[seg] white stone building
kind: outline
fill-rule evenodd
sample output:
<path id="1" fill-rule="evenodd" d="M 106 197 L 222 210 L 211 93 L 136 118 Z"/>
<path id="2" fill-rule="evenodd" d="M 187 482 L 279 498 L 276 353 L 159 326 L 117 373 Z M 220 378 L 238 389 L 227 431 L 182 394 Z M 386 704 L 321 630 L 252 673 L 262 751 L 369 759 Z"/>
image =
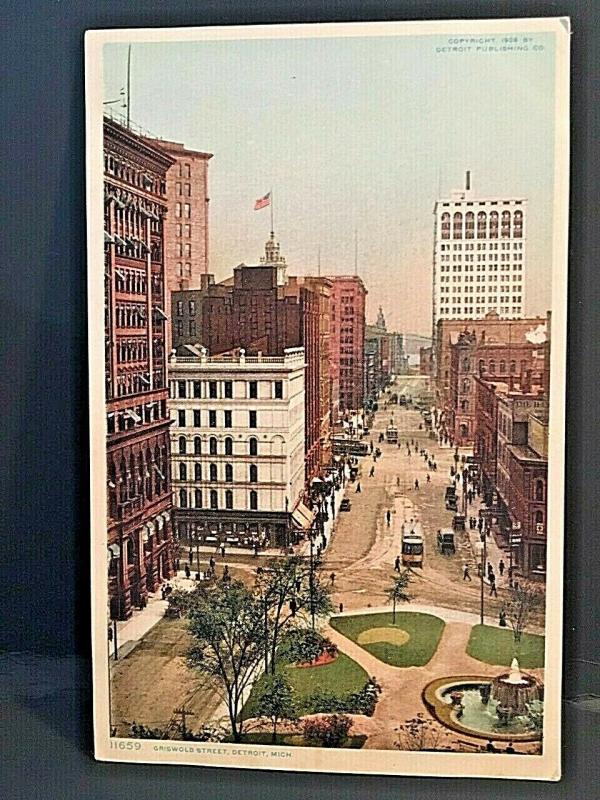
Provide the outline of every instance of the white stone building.
<path id="1" fill-rule="evenodd" d="M 287 349 L 282 356 L 246 356 L 243 350 L 238 355 L 209 357 L 204 348 L 186 345 L 170 357 L 169 372 L 172 458 L 171 462 L 175 525 L 180 539 L 208 544 L 227 541 L 231 544 L 249 544 L 258 539 L 280 545 L 288 540 L 292 513 L 300 500 L 304 487 L 304 446 L 305 430 L 304 387 L 305 361 L 303 348 Z"/>
<path id="2" fill-rule="evenodd" d="M 467 173 L 465 190 L 453 192 L 450 198 L 440 199 L 435 203 L 434 212 L 433 299 L 432 327 L 434 337 L 436 324 L 439 319 L 480 319 L 493 309 L 503 318 L 523 317 L 526 261 L 526 214 L 527 200 L 523 198 L 477 197 L 470 188 L 470 173 Z"/>

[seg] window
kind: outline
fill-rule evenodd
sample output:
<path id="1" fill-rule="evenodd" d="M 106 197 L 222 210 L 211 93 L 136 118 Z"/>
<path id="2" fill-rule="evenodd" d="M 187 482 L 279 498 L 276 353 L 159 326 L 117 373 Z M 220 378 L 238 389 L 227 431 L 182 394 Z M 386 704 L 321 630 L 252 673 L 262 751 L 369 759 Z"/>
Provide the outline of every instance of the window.
<path id="1" fill-rule="evenodd" d="M 199 489 L 195 489 L 194 493 L 195 507 L 197 508 L 201 508 L 202 506 L 202 491 Z"/>
<path id="2" fill-rule="evenodd" d="M 176 191 L 177 195 L 181 195 L 182 193 L 182 184 L 181 182 L 177 182 L 176 185 Z"/>
<path id="3" fill-rule="evenodd" d="M 249 467 L 249 482 L 254 483 L 258 482 L 258 470 L 257 465 L 253 464 L 252 463 Z"/>
<path id="4" fill-rule="evenodd" d="M 187 480 L 187 468 L 185 463 L 180 463 L 179 466 L 179 480 L 183 481 Z"/>
<path id="5" fill-rule="evenodd" d="M 193 381 L 193 397 L 196 398 L 200 398 L 201 396 L 201 382 L 196 380 L 197 381 Z"/>
<path id="6" fill-rule="evenodd" d="M 201 481 L 202 479 L 202 473 L 201 464 L 197 462 L 194 465 L 194 480 L 197 481 Z"/>
<path id="7" fill-rule="evenodd" d="M 217 480 L 217 466 L 215 463 L 211 463 L 209 467 L 209 478 L 211 482 L 216 482 Z"/>
<path id="8" fill-rule="evenodd" d="M 514 212 L 514 225 L 513 236 L 516 238 L 522 238 L 523 232 L 523 215 L 522 211 L 518 210 Z"/>
<path id="9" fill-rule="evenodd" d="M 217 417 L 216 410 L 209 410 L 209 427 L 214 428 L 218 427 L 217 426 Z"/>
<path id="10" fill-rule="evenodd" d="M 501 374 L 505 374 L 506 370 L 506 362 L 503 360 L 501 360 L 499 365 L 500 373 Z"/>
<path id="11" fill-rule="evenodd" d="M 194 438 L 194 455 L 201 455 L 201 438 L 198 436 Z"/>
<path id="12" fill-rule="evenodd" d="M 181 381 L 181 380 L 177 382 L 178 386 L 178 397 L 181 398 L 186 398 L 186 381 Z"/>
<path id="13" fill-rule="evenodd" d="M 179 492 L 179 504 L 181 508 L 186 508 L 188 504 L 188 501 L 187 490 L 183 489 L 182 488 Z"/>
<path id="14" fill-rule="evenodd" d="M 279 380 L 274 382 L 274 395 L 275 399 L 282 399 L 283 397 L 283 382 Z"/>
<path id="15" fill-rule="evenodd" d="M 252 490 L 249 495 L 249 501 L 250 509 L 253 510 L 257 510 L 258 506 L 258 495 L 256 491 Z"/>
<path id="16" fill-rule="evenodd" d="M 190 197 L 191 195 L 191 184 L 187 183 L 185 183 L 184 186 L 184 193 L 186 197 Z"/>
<path id="17" fill-rule="evenodd" d="M 210 493 L 210 505 L 211 509 L 215 510 L 218 509 L 218 494 L 216 490 L 211 490 Z"/>
<path id="18" fill-rule="evenodd" d="M 227 428 L 231 428 L 232 426 L 232 411 L 230 410 L 225 410 L 224 413 L 224 427 Z"/>
<path id="19" fill-rule="evenodd" d="M 217 398 L 217 382 L 215 381 L 210 381 L 209 384 L 209 396 L 212 400 Z"/>
<path id="20" fill-rule="evenodd" d="M 183 314 L 183 302 L 181 301 L 177 301 L 177 315 L 180 316 Z"/>
<path id="21" fill-rule="evenodd" d="M 179 454 L 185 454 L 186 452 L 186 440 L 185 436 L 180 436 L 178 440 L 178 448 Z"/>
<path id="22" fill-rule="evenodd" d="M 177 334 L 179 337 L 183 336 L 183 321 L 178 319 L 177 324 Z"/>
<path id="23" fill-rule="evenodd" d="M 225 495 L 225 505 L 226 509 L 233 509 L 233 492 L 230 490 L 226 490 Z"/>
<path id="24" fill-rule="evenodd" d="M 253 410 L 249 411 L 249 427 L 252 428 L 256 428 L 257 426 L 257 412 Z"/>
<path id="25" fill-rule="evenodd" d="M 231 399 L 233 396 L 233 386 L 232 381 L 225 381 L 224 384 L 224 397 L 227 398 Z"/>
<path id="26" fill-rule="evenodd" d="M 186 425 L 186 414 L 185 410 L 179 410 L 178 413 L 178 426 L 181 427 L 185 427 Z"/>
<path id="27" fill-rule="evenodd" d="M 442 213 L 441 222 L 442 239 L 450 239 L 450 215 L 448 212 Z"/>
<path id="28" fill-rule="evenodd" d="M 490 224 L 489 237 L 494 239 L 498 238 L 498 224 L 499 220 L 498 213 L 494 211 L 490 213 Z"/>
<path id="29" fill-rule="evenodd" d="M 494 375 L 496 366 L 495 364 L 495 361 L 491 360 L 489 363 L 489 372 Z"/>
<path id="30" fill-rule="evenodd" d="M 516 363 L 514 360 L 510 362 L 510 373 L 514 374 L 516 371 Z"/>
<path id="31" fill-rule="evenodd" d="M 217 441 L 216 437 L 211 437 L 209 441 L 209 454 L 212 455 L 216 455 L 217 453 Z"/>
<path id="32" fill-rule="evenodd" d="M 190 210 L 191 208 L 189 203 L 185 203 L 183 207 L 184 215 L 185 218 L 189 219 L 190 217 Z"/>
<path id="33" fill-rule="evenodd" d="M 544 520 L 544 516 L 542 511 L 539 510 L 535 512 L 535 516 L 534 517 L 536 526 L 537 525 L 543 525 Z"/>
<path id="34" fill-rule="evenodd" d="M 189 303 L 189 314 L 193 316 L 194 315 L 196 314 L 196 303 L 194 300 L 190 300 Z"/>
<path id="35" fill-rule="evenodd" d="M 249 439 L 249 454 L 253 456 L 259 455 L 258 454 L 258 440 L 254 437 L 253 437 Z"/>
<path id="36" fill-rule="evenodd" d="M 257 381 L 250 381 L 248 385 L 248 397 L 252 399 L 256 399 L 258 395 L 257 392 Z"/>
<path id="37" fill-rule="evenodd" d="M 180 202 L 177 202 L 175 208 L 175 215 L 177 218 L 181 217 L 182 207 Z"/>
<path id="38" fill-rule="evenodd" d="M 225 438 L 224 445 L 225 455 L 232 455 L 233 453 L 233 439 L 229 436 Z"/>
<path id="39" fill-rule="evenodd" d="M 468 212 L 465 216 L 465 236 L 468 240 L 474 238 L 475 228 L 475 218 L 473 212 Z"/>
<path id="40" fill-rule="evenodd" d="M 461 212 L 455 212 L 453 219 L 453 238 L 456 239 L 462 238 L 462 223 L 463 217 Z"/>
<path id="41" fill-rule="evenodd" d="M 228 482 L 232 482 L 233 480 L 233 467 L 231 464 L 227 463 L 225 466 L 225 481 Z"/>
<path id="42" fill-rule="evenodd" d="M 535 483 L 535 501 L 544 501 L 544 492 L 545 494 L 544 480 L 538 479 Z"/>
<path id="43" fill-rule="evenodd" d="M 193 412 L 193 421 L 194 427 L 200 427 L 201 425 L 201 414 L 199 409 L 194 409 Z"/>

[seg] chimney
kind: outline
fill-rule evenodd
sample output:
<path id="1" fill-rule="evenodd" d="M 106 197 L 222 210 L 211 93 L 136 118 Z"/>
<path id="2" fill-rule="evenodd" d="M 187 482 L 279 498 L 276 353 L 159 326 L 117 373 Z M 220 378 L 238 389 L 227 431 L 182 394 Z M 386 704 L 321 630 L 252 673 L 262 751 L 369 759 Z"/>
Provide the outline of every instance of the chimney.
<path id="1" fill-rule="evenodd" d="M 467 172 L 466 170 L 466 182 L 465 187 L 466 191 L 470 191 L 471 187 L 470 183 L 471 173 L 469 169 Z"/>

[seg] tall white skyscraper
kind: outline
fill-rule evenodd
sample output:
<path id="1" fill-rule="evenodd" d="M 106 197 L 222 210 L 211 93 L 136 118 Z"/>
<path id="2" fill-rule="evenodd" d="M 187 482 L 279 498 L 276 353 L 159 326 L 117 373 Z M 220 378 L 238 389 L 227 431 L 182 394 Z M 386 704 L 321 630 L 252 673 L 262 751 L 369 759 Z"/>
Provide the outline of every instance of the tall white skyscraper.
<path id="1" fill-rule="evenodd" d="M 436 324 L 439 319 L 479 319 L 493 309 L 503 318 L 517 318 L 523 316 L 526 251 L 526 214 L 527 200 L 523 198 L 476 197 L 471 189 L 470 172 L 466 172 L 465 190 L 453 191 L 450 197 L 437 200 L 434 209 L 433 303 L 432 326 L 434 337 Z"/>

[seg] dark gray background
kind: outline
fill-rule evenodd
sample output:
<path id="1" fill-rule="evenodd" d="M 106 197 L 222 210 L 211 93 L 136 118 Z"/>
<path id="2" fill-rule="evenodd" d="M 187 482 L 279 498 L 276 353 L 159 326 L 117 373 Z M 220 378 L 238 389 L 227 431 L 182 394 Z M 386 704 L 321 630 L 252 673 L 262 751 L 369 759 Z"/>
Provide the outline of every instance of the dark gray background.
<path id="1" fill-rule="evenodd" d="M 599 715 L 565 703 L 565 778 L 559 785 L 461 780 L 347 777 L 95 764 L 91 759 L 91 725 L 89 647 L 89 564 L 87 410 L 83 32 L 91 28 L 327 21 L 570 15 L 573 25 L 571 233 L 570 264 L 565 607 L 565 698 L 600 689 L 597 571 L 599 551 L 595 500 L 598 496 L 598 309 L 599 197 L 598 103 L 592 103 L 593 86 L 599 86 L 599 2 L 510 2 L 362 0 L 321 1 L 262 0 L 257 4 L 235 0 L 206 0 L 196 4 L 179 0 L 4 0 L 0 5 L 2 23 L 2 177 L 1 298 L 0 333 L 3 388 L 0 399 L 2 454 L 0 478 L 1 559 L 0 692 L 6 700 L 2 713 L 3 735 L 14 737 L 4 757 L 6 787 L 2 795 L 17 798 L 121 797 L 132 794 L 156 798 L 221 797 L 361 797 L 365 796 L 427 798 L 443 794 L 449 798 L 543 798 L 592 797 L 600 779 L 591 733 Z"/>

